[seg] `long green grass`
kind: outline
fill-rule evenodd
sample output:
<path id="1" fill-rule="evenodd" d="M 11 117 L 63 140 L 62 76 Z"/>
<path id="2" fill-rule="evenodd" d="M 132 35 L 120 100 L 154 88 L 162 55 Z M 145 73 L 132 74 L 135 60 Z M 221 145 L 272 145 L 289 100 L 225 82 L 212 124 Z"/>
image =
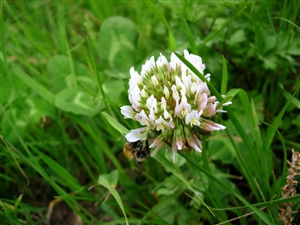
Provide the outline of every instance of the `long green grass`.
<path id="1" fill-rule="evenodd" d="M 300 189 L 298 184 L 296 195 L 282 199 L 281 188 L 285 185 L 288 165 L 287 160 L 291 161 L 291 150 L 300 151 L 300 76 L 300 2 L 296 0 L 286 1 L 70 1 L 1 1 L 1 117 L 0 144 L 1 148 L 0 201 L 0 224 L 218 224 L 283 224 L 279 219 L 279 207 L 286 203 L 292 203 L 294 224 L 300 224 Z M 132 161 L 125 160 L 120 156 L 125 140 L 124 136 L 130 129 L 137 128 L 138 124 L 124 119 L 120 112 L 120 107 L 128 104 L 127 92 L 130 66 L 134 66 L 138 72 L 145 60 L 162 53 L 168 57 L 173 50 L 204 81 L 203 76 L 180 56 L 184 49 L 201 56 L 206 67 L 206 72 L 211 74 L 210 92 L 221 102 L 223 93 L 232 99 L 232 105 L 226 107 L 227 113 L 215 119 L 227 127 L 225 131 L 214 133 L 208 137 L 201 137 L 204 152 L 178 152 L 176 163 L 172 162 L 170 152 L 165 153 L 165 149 L 141 164 L 143 175 Z M 296 175 L 295 182 L 300 180 Z"/>

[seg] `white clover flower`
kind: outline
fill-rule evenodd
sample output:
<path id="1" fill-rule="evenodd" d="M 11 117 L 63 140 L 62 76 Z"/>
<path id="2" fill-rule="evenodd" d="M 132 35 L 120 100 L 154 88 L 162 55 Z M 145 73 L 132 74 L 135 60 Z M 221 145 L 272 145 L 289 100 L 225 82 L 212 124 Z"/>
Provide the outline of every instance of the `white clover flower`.
<path id="1" fill-rule="evenodd" d="M 146 140 L 150 135 L 157 135 L 149 147 L 154 149 L 150 156 L 154 156 L 166 143 L 172 147 L 173 157 L 174 162 L 178 150 L 187 149 L 194 149 L 198 152 L 202 151 L 202 145 L 198 135 L 203 134 L 208 134 L 213 131 L 224 130 L 226 127 L 212 121 L 211 118 L 216 117 L 216 113 L 221 112 L 227 112 L 221 108 L 232 103 L 227 101 L 221 106 L 215 96 L 210 96 L 210 92 L 206 84 L 197 76 L 172 52 L 170 62 L 161 53 L 156 62 L 153 56 L 143 65 L 140 74 L 131 67 L 130 74 L 128 96 L 131 106 L 125 106 L 121 107 L 121 112 L 126 119 L 129 118 L 138 121 L 142 127 L 131 131 L 125 136 L 130 143 L 139 140 Z M 205 66 L 202 62 L 202 58 L 198 56 L 191 54 L 186 50 L 184 50 L 184 57 L 202 74 L 210 81 L 211 74 L 204 75 Z"/>

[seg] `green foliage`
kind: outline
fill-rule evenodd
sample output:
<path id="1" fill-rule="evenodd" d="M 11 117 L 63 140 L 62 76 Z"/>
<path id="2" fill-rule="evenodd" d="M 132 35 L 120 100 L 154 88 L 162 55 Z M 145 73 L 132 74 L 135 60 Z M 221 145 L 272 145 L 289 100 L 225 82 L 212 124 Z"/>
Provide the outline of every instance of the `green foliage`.
<path id="1" fill-rule="evenodd" d="M 2 2 L 1 28 L 2 32 L 0 56 L 1 62 L 0 87 L 1 93 L 0 116 L 0 160 L 1 164 L 0 217 L 3 224 L 65 224 L 76 219 L 78 223 L 93 224 L 216 224 L 222 222 L 244 224 L 280 224 L 278 206 L 291 201 L 294 212 L 299 210 L 299 187 L 296 196 L 281 199 L 281 189 L 285 184 L 291 149 L 300 150 L 300 100 L 299 87 L 300 55 L 299 0 L 258 2 L 254 1 L 216 1 L 138 1 L 126 2 L 118 1 L 44 2 L 34 1 Z M 222 103 L 224 95 L 234 103 L 226 107 L 227 113 L 215 119 L 226 126 L 226 130 L 201 139 L 203 146 L 202 155 L 193 151 L 179 152 L 176 163 L 172 163 L 170 151 L 160 150 L 157 155 L 140 164 L 143 171 L 142 175 L 133 161 L 124 160 L 121 153 L 125 141 L 124 134 L 139 126 L 130 120 L 125 120 L 120 112 L 120 107 L 128 104 L 128 89 L 129 69 L 133 66 L 137 71 L 150 56 L 158 56 L 160 52 L 167 56 L 174 50 L 180 58 L 183 48 L 201 56 L 206 67 L 206 72 L 211 74 L 210 90 Z M 294 225 L 300 221 L 296 213 Z M 193 70 L 204 81 L 204 76 Z M 66 217 L 61 212 L 65 212 L 70 216 Z"/>

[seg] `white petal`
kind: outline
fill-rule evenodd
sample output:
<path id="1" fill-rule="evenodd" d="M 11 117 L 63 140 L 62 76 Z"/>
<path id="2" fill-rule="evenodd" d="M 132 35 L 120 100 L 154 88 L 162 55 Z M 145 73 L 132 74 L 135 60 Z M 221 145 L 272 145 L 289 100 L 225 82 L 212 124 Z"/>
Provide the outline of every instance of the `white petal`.
<path id="1" fill-rule="evenodd" d="M 141 74 L 142 77 L 144 77 L 146 73 L 150 71 L 155 65 L 154 56 L 152 56 L 149 61 L 148 59 L 142 67 Z"/>
<path id="2" fill-rule="evenodd" d="M 146 129 L 144 126 L 143 128 L 139 128 L 134 130 L 130 130 L 130 132 L 124 137 L 130 142 L 134 142 L 140 140 L 146 140 L 148 135 L 147 131 L 146 133 Z"/>
<path id="3" fill-rule="evenodd" d="M 134 67 L 131 67 L 130 70 L 130 76 L 131 78 L 129 80 L 129 86 L 132 87 L 133 87 L 139 84 L 142 80 L 141 76 L 134 70 Z"/>
<path id="4" fill-rule="evenodd" d="M 153 85 L 157 86 L 159 83 L 156 76 L 154 74 L 151 78 L 151 80 L 153 84 Z"/>
<path id="5" fill-rule="evenodd" d="M 168 65 L 168 61 L 165 56 L 160 53 L 160 55 L 157 60 L 156 62 L 156 66 L 159 67 L 163 66 L 164 64 L 167 65 Z"/>
<path id="6" fill-rule="evenodd" d="M 200 117 L 202 113 L 202 110 L 199 111 L 199 112 L 195 110 L 192 110 L 185 118 L 185 124 L 188 125 L 190 124 L 192 126 L 199 126 L 200 124 Z"/>
<path id="7" fill-rule="evenodd" d="M 186 50 L 184 50 L 184 57 L 201 73 L 202 75 L 205 68 L 205 66 L 206 65 L 202 64 L 202 58 L 199 56 L 192 54 L 188 54 L 190 53 Z M 191 71 L 184 65 L 182 65 L 182 69 L 183 71 L 187 70 Z"/>
<path id="8" fill-rule="evenodd" d="M 145 125 L 149 127 L 150 126 L 153 124 L 151 122 L 144 110 L 143 109 L 140 113 L 136 114 L 135 118 L 141 125 L 145 126 Z"/>
<path id="9" fill-rule="evenodd" d="M 172 91 L 172 96 L 175 101 L 178 101 L 180 97 L 179 98 L 179 94 L 175 85 L 172 85 L 171 89 Z"/>
<path id="10" fill-rule="evenodd" d="M 171 54 L 171 58 L 169 64 L 170 65 L 172 69 L 176 69 L 177 66 L 181 66 L 182 63 L 180 59 L 172 52 Z"/>
<path id="11" fill-rule="evenodd" d="M 185 93 L 186 93 L 186 89 L 180 78 L 176 75 L 175 76 L 175 81 L 177 90 L 181 90 Z"/>
<path id="12" fill-rule="evenodd" d="M 164 90 L 164 94 L 167 100 L 168 98 L 169 100 L 169 96 L 170 96 L 168 88 L 164 85 L 164 89 L 163 92 Z"/>
<path id="13" fill-rule="evenodd" d="M 122 106 L 121 108 L 121 112 L 124 116 L 124 118 L 128 119 L 127 118 L 135 119 L 136 112 L 134 112 L 133 108 L 130 106 Z"/>
<path id="14" fill-rule="evenodd" d="M 178 102 L 176 100 L 176 107 L 175 105 L 174 115 L 180 118 L 184 117 L 189 113 L 191 112 L 191 106 L 187 101 L 187 99 L 183 91 L 181 90 L 181 102 L 178 106 Z"/>

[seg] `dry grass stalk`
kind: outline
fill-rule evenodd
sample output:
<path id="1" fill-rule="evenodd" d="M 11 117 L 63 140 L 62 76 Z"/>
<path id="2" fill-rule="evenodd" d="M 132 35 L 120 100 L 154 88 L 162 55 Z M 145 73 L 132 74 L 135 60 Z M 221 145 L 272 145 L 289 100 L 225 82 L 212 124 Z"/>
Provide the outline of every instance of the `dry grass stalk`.
<path id="1" fill-rule="evenodd" d="M 292 158 L 291 162 L 287 161 L 289 165 L 288 174 L 286 178 L 286 184 L 282 189 L 282 198 L 285 198 L 296 195 L 296 187 L 298 183 L 299 182 L 295 180 L 295 176 L 300 175 L 300 153 L 296 151 L 292 150 Z M 282 204 L 279 208 L 280 212 L 281 211 L 280 215 L 280 219 L 283 223 L 285 225 L 291 225 L 293 220 L 294 219 L 292 214 L 297 212 L 292 211 L 292 202 Z"/>

